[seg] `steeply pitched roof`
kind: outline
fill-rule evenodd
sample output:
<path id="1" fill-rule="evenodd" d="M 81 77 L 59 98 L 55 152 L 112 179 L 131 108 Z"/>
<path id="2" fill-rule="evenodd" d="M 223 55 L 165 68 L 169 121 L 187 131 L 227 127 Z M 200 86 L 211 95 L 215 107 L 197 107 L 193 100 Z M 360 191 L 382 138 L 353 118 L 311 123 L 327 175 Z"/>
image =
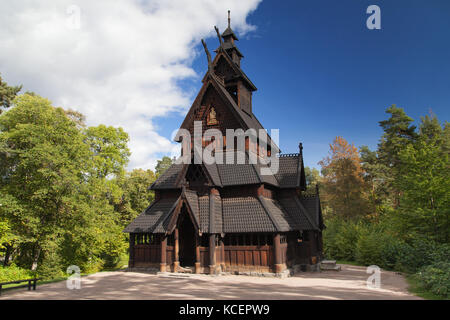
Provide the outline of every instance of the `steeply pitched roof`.
<path id="1" fill-rule="evenodd" d="M 242 164 L 237 164 L 237 152 L 232 151 L 230 152 L 215 153 L 223 156 L 223 164 L 203 164 L 203 167 L 211 179 L 214 186 L 221 187 L 226 187 L 240 185 L 258 184 L 263 183 L 281 188 L 300 188 L 304 187 L 301 177 L 304 174 L 302 166 L 302 157 L 298 154 L 283 155 L 278 158 L 278 172 L 275 174 L 262 174 L 262 168 L 270 168 L 259 161 L 255 164 L 250 163 L 250 157 L 248 152 L 242 153 L 246 162 Z M 179 189 L 186 173 L 189 165 L 181 164 L 171 164 L 173 165 L 155 181 L 149 188 L 153 190 L 170 189 Z M 227 158 L 233 159 L 233 161 L 227 161 Z"/>
<path id="2" fill-rule="evenodd" d="M 281 155 L 279 158 L 279 169 L 275 176 L 279 183 L 280 187 L 284 188 L 288 188 L 303 187 L 301 183 L 302 167 L 302 157 L 298 154 L 289 154 L 285 155 Z"/>
<path id="3" fill-rule="evenodd" d="M 227 36 L 231 36 L 235 39 L 233 40 L 238 40 L 238 39 L 234 32 L 229 25 L 222 34 L 221 36 L 224 38 L 229 37 Z"/>
<path id="4" fill-rule="evenodd" d="M 150 187 L 150 189 L 154 190 L 161 189 L 172 189 L 179 188 L 179 180 L 181 176 L 181 175 L 186 171 L 182 169 L 187 169 L 185 164 L 178 164 L 174 163 L 162 174 L 158 177 L 158 178 Z"/>
<path id="5" fill-rule="evenodd" d="M 295 196 L 278 200 L 266 198 L 262 196 L 257 197 L 251 196 L 233 196 L 222 197 L 216 194 L 198 195 L 196 191 L 184 189 L 180 198 L 174 198 L 158 200 L 143 213 L 134 220 L 124 231 L 135 233 L 140 232 L 161 233 L 172 232 L 168 228 L 169 221 L 176 219 L 178 212 L 174 212 L 174 208 L 181 201 L 186 201 L 195 223 L 200 233 L 231 233 L 266 232 L 284 232 L 300 230 L 317 230 L 321 220 L 311 217 L 313 198 L 302 199 L 308 208 L 307 210 L 302 202 Z"/>
<path id="6" fill-rule="evenodd" d="M 290 222 L 295 230 L 317 230 L 317 227 L 309 216 L 305 209 L 295 197 L 290 197 L 288 198 L 280 198 L 278 201 L 283 208 L 289 215 L 291 219 Z"/>
<path id="7" fill-rule="evenodd" d="M 125 228 L 123 232 L 130 233 L 165 233 L 167 230 L 169 219 L 168 219 L 178 203 L 179 198 L 167 198 L 156 201 L 151 205 Z"/>
<path id="8" fill-rule="evenodd" d="M 223 232 L 226 233 L 260 232 L 276 232 L 277 230 L 274 224 L 266 212 L 260 201 L 254 197 L 231 197 L 231 198 L 222 198 L 223 214 Z"/>
<path id="9" fill-rule="evenodd" d="M 309 196 L 304 196 L 300 198 L 300 201 L 306 210 L 307 213 L 310 218 L 316 225 L 319 229 L 324 229 L 323 219 L 321 210 L 320 199 L 318 195 L 307 195 Z"/>

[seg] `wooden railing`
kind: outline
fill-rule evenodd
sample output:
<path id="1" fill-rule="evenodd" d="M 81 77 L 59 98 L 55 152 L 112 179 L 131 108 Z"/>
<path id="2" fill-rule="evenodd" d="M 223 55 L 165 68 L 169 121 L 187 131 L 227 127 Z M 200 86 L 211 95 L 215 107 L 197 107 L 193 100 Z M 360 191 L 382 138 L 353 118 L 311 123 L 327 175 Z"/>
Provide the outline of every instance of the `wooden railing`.
<path id="1" fill-rule="evenodd" d="M 42 280 L 39 278 L 35 278 L 31 279 L 19 280 L 13 281 L 0 283 L 0 296 L 2 292 L 2 287 L 5 285 L 23 283 L 23 282 L 27 282 L 29 283 L 24 285 L 18 286 L 13 287 L 15 288 L 28 287 L 28 290 L 31 290 L 32 287 L 34 291 L 35 289 L 36 291 L 36 285 L 37 281 Z"/>

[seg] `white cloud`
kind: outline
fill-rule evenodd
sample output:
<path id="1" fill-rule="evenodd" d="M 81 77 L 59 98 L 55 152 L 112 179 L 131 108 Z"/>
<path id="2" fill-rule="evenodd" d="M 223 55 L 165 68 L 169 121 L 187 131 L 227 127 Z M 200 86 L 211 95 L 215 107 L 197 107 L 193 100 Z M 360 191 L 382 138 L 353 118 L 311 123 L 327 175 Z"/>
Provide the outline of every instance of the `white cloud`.
<path id="1" fill-rule="evenodd" d="M 157 133 L 156 118 L 175 112 L 185 112 L 192 102 L 192 92 L 186 92 L 176 83 L 180 80 L 198 76 L 190 66 L 196 55 L 195 47 L 203 37 L 215 36 L 213 26 L 217 25 L 222 31 L 226 26 L 228 8 L 232 13 L 232 28 L 242 33 L 253 30 L 254 26 L 246 24 L 246 16 L 256 8 L 261 0 L 234 0 L 226 1 L 192 0 L 119 1 L 103 0 L 40 0 L 18 0 L 0 2 L 0 72 L 9 84 L 23 84 L 25 90 L 35 92 L 52 100 L 55 105 L 75 109 L 85 114 L 90 125 L 104 124 L 123 127 L 131 136 L 130 146 L 132 153 L 130 167 L 153 168 L 160 152 L 172 153 L 178 148 L 170 139 L 170 133 Z M 77 15 L 76 8 L 80 9 L 80 20 Z M 79 20 L 81 28 L 75 28 Z"/>

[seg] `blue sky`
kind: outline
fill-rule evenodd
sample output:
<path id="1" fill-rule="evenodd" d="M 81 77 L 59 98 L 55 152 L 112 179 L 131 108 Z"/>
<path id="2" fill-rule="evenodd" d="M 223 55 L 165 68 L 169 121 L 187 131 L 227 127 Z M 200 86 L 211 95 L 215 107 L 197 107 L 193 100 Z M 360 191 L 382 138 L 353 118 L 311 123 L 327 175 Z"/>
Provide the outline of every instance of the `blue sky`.
<path id="1" fill-rule="evenodd" d="M 340 0 L 341 1 L 263 1 L 247 19 L 248 24 L 256 26 L 256 30 L 239 37 L 238 46 L 244 55 L 241 66 L 258 88 L 253 97 L 253 111 L 267 129 L 280 128 L 280 147 L 284 153 L 297 152 L 299 140 L 303 142 L 306 165 L 319 168 L 317 162 L 327 154 L 330 143 L 335 136 L 342 136 L 356 146 L 367 145 L 374 150 L 382 132 L 377 122 L 386 118 L 385 109 L 392 104 L 403 107 L 408 115 L 418 121 L 431 109 L 442 122 L 449 119 L 450 109 L 450 1 L 430 1 L 404 0 L 388 1 Z M 366 26 L 366 8 L 373 3 L 381 8 L 381 30 L 369 30 Z M 172 114 L 167 117 L 158 119 L 158 126 L 162 133 L 167 135 L 183 121 L 183 115 Z M 202 52 L 193 62 L 193 69 L 201 75 L 206 71 L 206 58 Z M 198 91 L 201 85 L 200 79 L 191 79 L 182 85 L 189 90 Z M 210 49 L 218 47 L 217 39 L 213 37 L 206 40 Z"/>
<path id="2" fill-rule="evenodd" d="M 240 38 L 238 45 L 244 56 L 242 68 L 258 88 L 253 97 L 253 110 L 266 129 L 280 129 L 280 148 L 285 153 L 297 152 L 299 141 L 303 142 L 306 165 L 318 167 L 317 162 L 327 155 L 329 144 L 337 136 L 342 136 L 357 146 L 366 145 L 374 149 L 382 133 L 377 123 L 386 118 L 385 109 L 392 104 L 405 108 L 407 114 L 417 120 L 431 109 L 441 121 L 450 119 L 450 0 L 298 0 L 294 1 L 256 0 L 142 0 L 138 1 L 80 0 L 0 1 L 0 74 L 10 85 L 22 84 L 25 91 L 33 91 L 51 100 L 54 105 L 76 110 L 86 115 L 88 125 L 104 124 L 123 128 L 130 136 L 129 146 L 132 153 L 128 168 L 152 168 L 163 155 L 179 155 L 179 146 L 171 140 L 171 135 L 181 124 L 187 111 L 200 88 L 207 65 L 200 39 L 205 38 L 211 51 L 219 45 L 213 26 L 218 25 L 223 32 L 227 22 L 227 9 L 231 10 L 232 26 Z M 366 25 L 368 5 L 378 5 L 381 9 L 381 30 L 368 30 Z"/>

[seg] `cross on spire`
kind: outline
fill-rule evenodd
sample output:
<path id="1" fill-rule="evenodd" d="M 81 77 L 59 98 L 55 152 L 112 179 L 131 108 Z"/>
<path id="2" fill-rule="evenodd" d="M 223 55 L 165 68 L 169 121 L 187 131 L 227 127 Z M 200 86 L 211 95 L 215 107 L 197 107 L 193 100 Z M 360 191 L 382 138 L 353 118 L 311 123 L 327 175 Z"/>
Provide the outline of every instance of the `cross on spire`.
<path id="1" fill-rule="evenodd" d="M 228 28 L 230 28 L 230 10 L 228 10 Z"/>

